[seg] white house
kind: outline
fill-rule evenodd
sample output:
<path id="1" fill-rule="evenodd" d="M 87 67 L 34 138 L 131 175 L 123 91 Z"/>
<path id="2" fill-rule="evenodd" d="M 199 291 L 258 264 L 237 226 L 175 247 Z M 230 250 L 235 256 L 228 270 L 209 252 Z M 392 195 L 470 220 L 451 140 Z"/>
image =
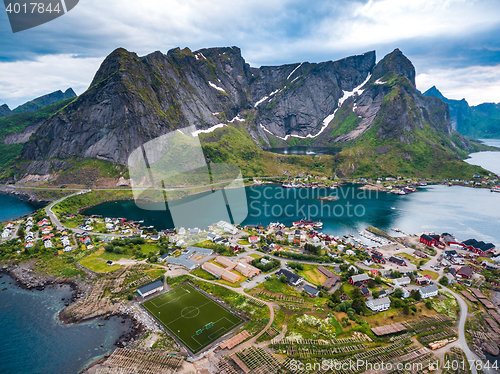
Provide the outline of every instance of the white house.
<path id="1" fill-rule="evenodd" d="M 10 230 L 6 229 L 2 232 L 2 238 L 8 238 L 10 235 Z"/>
<path id="2" fill-rule="evenodd" d="M 232 235 L 236 234 L 238 231 L 238 229 L 233 225 L 227 222 L 223 221 L 219 221 L 217 224 L 217 227 Z"/>
<path id="3" fill-rule="evenodd" d="M 52 248 L 53 246 L 52 242 L 50 240 L 46 240 L 44 243 L 45 248 Z"/>
<path id="4" fill-rule="evenodd" d="M 137 292 L 140 296 L 145 297 L 159 291 L 162 291 L 164 286 L 162 281 L 158 280 L 155 281 L 147 284 L 138 288 Z"/>
<path id="5" fill-rule="evenodd" d="M 398 278 L 394 279 L 394 285 L 397 286 L 401 286 L 406 285 L 411 283 L 411 279 L 408 277 L 401 277 L 403 278 Z"/>
<path id="6" fill-rule="evenodd" d="M 377 312 L 382 311 L 388 310 L 390 307 L 391 302 L 389 298 L 387 297 L 382 297 L 384 298 L 374 299 L 369 300 L 366 302 L 366 306 L 370 309 Z"/>
<path id="7" fill-rule="evenodd" d="M 355 252 L 352 250 L 347 250 L 345 253 L 348 255 L 355 255 Z"/>
<path id="8" fill-rule="evenodd" d="M 423 287 L 419 288 L 419 291 L 421 295 L 422 299 L 437 296 L 438 292 L 438 289 L 436 285 L 430 285 Z"/>
<path id="9" fill-rule="evenodd" d="M 364 262 L 364 263 L 366 266 L 370 266 L 373 265 L 373 260 L 371 259 L 366 259 Z"/>

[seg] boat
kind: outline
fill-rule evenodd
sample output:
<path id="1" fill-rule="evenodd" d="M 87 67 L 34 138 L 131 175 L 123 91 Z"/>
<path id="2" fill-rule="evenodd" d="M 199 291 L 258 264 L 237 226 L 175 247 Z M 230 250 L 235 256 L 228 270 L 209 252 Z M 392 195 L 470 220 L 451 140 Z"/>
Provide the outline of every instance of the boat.
<path id="1" fill-rule="evenodd" d="M 400 189 L 401 190 L 397 190 L 395 193 L 398 195 L 406 195 L 406 192 L 405 191 Z"/>
<path id="2" fill-rule="evenodd" d="M 391 207 L 392 211 L 393 210 L 397 209 L 395 207 Z"/>
<path id="3" fill-rule="evenodd" d="M 300 226 L 311 225 L 311 227 L 314 223 L 311 219 L 307 219 L 305 218 L 299 221 L 293 222 L 293 226 Z"/>
<path id="4" fill-rule="evenodd" d="M 423 182 L 419 183 L 419 186 L 427 186 L 427 183 L 426 182 Z"/>
<path id="5" fill-rule="evenodd" d="M 497 187 L 494 187 L 489 191 L 494 192 L 500 193 L 500 186 L 495 186 Z"/>
<path id="6" fill-rule="evenodd" d="M 321 228 L 323 227 L 323 223 L 320 221 L 319 221 L 313 224 L 314 229 L 315 228 Z"/>
<path id="7" fill-rule="evenodd" d="M 282 185 L 283 188 L 292 188 L 294 187 L 290 184 L 284 183 Z"/>

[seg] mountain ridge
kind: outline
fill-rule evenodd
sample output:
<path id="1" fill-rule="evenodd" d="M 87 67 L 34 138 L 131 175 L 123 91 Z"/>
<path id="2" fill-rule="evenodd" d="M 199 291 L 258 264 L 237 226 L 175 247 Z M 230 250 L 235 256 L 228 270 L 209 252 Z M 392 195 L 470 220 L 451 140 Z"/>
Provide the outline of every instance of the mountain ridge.
<path id="1" fill-rule="evenodd" d="M 474 138 L 500 138 L 500 103 L 484 103 L 471 107 L 465 99 L 458 100 L 446 98 L 434 85 L 429 90 L 425 91 L 423 95 L 437 97 L 449 105 L 449 108 L 453 127 L 463 135 Z"/>
<path id="2" fill-rule="evenodd" d="M 283 164 L 282 173 L 292 170 L 291 158 L 274 156 L 265 151 L 270 148 L 297 145 L 327 146 L 340 151 L 336 157 L 324 157 L 324 168 L 337 168 L 342 176 L 363 173 L 396 173 L 401 170 L 418 175 L 427 175 L 437 168 L 442 171 L 447 161 L 459 162 L 475 147 L 452 129 L 447 105 L 438 99 L 422 95 L 415 89 L 415 68 L 398 48 L 377 63 L 374 51 L 338 60 L 319 63 L 299 63 L 253 68 L 244 60 L 238 47 L 222 47 L 196 50 L 175 48 L 164 54 L 158 51 L 141 57 L 122 48 L 116 49 L 104 60 L 87 90 L 46 119 L 24 143 L 17 165 L 10 173 L 17 180 L 32 174 L 56 175 L 59 171 L 75 168 L 75 160 L 93 159 L 123 167 L 132 151 L 147 142 L 172 131 L 190 126 L 213 133 L 199 135 L 208 161 L 227 162 L 231 160 L 241 166 L 251 175 L 259 175 L 275 168 L 272 160 Z M 350 155 L 354 148 L 364 156 L 354 161 Z M 385 156 L 384 149 L 398 159 L 399 164 Z M 263 164 L 258 167 L 252 164 L 251 154 Z M 299 161 L 307 165 L 311 161 Z"/>

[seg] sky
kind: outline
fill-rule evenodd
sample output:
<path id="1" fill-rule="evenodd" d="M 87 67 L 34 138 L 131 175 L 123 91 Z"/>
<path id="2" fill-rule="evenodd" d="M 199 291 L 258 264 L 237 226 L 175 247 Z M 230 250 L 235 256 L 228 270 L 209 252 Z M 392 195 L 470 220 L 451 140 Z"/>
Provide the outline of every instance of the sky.
<path id="1" fill-rule="evenodd" d="M 414 63 L 417 74 L 417 88 L 423 92 L 434 85 L 447 97 L 453 99 L 466 99 L 472 106 L 484 102 L 500 102 L 500 2 L 495 0 L 316 0 L 309 2 L 302 0 L 94 0 L 80 0 L 79 4 L 67 14 L 41 26 L 14 34 L 8 22 L 7 13 L 0 7 L 0 104 L 7 103 L 11 109 L 31 99 L 56 90 L 71 87 L 79 94 L 85 91 L 104 58 L 116 48 L 123 47 L 141 56 L 159 50 L 164 53 L 175 47 L 188 47 L 192 50 L 209 47 L 239 46 L 246 61 L 255 67 L 307 61 L 316 62 L 341 59 L 348 56 L 376 50 L 378 61 L 397 47 Z"/>

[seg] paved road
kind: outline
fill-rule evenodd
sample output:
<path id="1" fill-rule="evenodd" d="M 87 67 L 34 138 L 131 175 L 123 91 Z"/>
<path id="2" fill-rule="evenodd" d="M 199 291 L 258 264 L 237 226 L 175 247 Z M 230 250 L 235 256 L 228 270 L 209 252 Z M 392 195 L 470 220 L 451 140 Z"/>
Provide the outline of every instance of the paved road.
<path id="1" fill-rule="evenodd" d="M 466 302 L 456 293 L 445 287 L 441 288 L 450 293 L 454 296 L 458 303 L 460 307 L 459 327 L 458 332 L 459 336 L 457 341 L 460 343 L 460 347 L 466 355 L 467 359 L 469 363 L 473 360 L 480 360 L 469 348 L 465 336 L 465 326 L 466 320 L 468 316 L 468 306 Z M 470 366 L 472 374 L 477 374 L 477 370 L 474 364 Z M 485 370 L 485 374 L 489 372 Z"/>
<path id="2" fill-rule="evenodd" d="M 75 196 L 82 193 L 85 190 L 80 190 L 72 194 L 66 196 L 49 204 L 45 209 L 47 214 L 55 227 L 59 230 L 67 229 L 59 220 L 57 216 L 52 210 L 53 207 L 57 204 L 73 196 Z"/>

